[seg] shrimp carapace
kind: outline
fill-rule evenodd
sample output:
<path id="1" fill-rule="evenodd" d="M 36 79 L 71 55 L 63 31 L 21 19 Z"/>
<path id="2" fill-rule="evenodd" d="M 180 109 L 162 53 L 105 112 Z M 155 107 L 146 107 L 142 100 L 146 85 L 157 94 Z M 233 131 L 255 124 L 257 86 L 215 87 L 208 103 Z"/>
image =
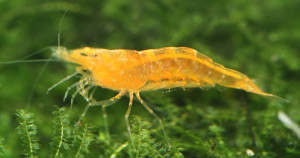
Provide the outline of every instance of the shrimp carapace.
<path id="1" fill-rule="evenodd" d="M 258 88 L 250 78 L 239 72 L 225 67 L 219 64 L 214 62 L 208 57 L 191 48 L 183 47 L 168 47 L 157 49 L 150 49 L 141 51 L 121 49 L 103 49 L 87 47 L 73 50 L 67 50 L 64 46 L 57 49 L 56 55 L 68 61 L 78 64 L 81 69 L 89 71 L 92 75 L 91 76 L 96 85 L 106 88 L 118 91 L 124 90 L 127 91 L 134 91 L 138 92 L 143 91 L 163 89 L 168 89 L 178 87 L 202 87 L 213 86 L 217 84 L 227 87 L 235 88 L 266 96 L 275 96 L 271 94 L 263 92 L 260 88 Z"/>

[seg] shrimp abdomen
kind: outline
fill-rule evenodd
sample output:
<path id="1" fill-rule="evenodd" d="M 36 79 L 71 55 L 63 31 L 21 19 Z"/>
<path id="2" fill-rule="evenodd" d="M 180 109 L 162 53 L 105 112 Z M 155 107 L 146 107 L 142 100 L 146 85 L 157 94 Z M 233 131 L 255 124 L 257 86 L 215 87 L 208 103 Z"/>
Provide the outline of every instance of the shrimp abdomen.
<path id="1" fill-rule="evenodd" d="M 147 50 L 142 51 L 139 53 L 144 54 L 145 58 L 143 64 L 139 66 L 143 66 L 145 71 L 149 71 L 148 82 L 141 90 L 154 90 L 159 89 L 179 87 L 204 87 L 213 86 L 217 84 L 227 87 L 242 89 L 249 92 L 256 93 L 262 95 L 270 96 L 271 94 L 266 93 L 257 87 L 251 79 L 244 74 L 234 70 L 225 67 L 215 62 L 208 57 L 200 53 L 193 49 L 184 47 L 166 47 L 166 48 Z"/>

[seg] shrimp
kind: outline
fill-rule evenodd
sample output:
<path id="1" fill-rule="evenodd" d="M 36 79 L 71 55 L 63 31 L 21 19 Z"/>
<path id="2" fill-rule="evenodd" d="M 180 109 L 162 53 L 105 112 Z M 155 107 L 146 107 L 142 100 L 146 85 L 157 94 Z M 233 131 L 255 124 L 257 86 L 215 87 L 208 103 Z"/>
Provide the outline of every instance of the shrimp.
<path id="1" fill-rule="evenodd" d="M 56 54 L 59 57 L 70 62 L 78 64 L 77 71 L 83 72 L 83 70 L 89 71 L 89 80 L 100 87 L 122 92 L 130 92 L 137 94 L 142 91 L 146 91 L 164 89 L 168 89 L 178 87 L 182 87 L 186 88 L 193 87 L 211 87 L 217 84 L 227 87 L 245 90 L 245 91 L 265 96 L 277 97 L 275 95 L 263 92 L 251 79 L 244 74 L 234 70 L 225 67 L 213 61 L 208 57 L 191 48 L 183 47 L 168 47 L 157 49 L 151 49 L 139 51 L 134 50 L 118 49 L 111 50 L 87 47 L 78 49 L 70 50 L 62 47 L 57 49 Z M 83 75 L 87 75 L 86 71 Z"/>
<path id="2" fill-rule="evenodd" d="M 251 79 L 244 74 L 234 70 L 225 67 L 215 62 L 208 57 L 191 48 L 183 47 L 168 47 L 156 49 L 150 49 L 141 51 L 121 49 L 106 49 L 86 47 L 78 49 L 70 50 L 64 47 L 59 47 L 55 49 L 55 55 L 62 59 L 78 65 L 76 73 L 81 73 L 83 77 L 71 87 L 79 87 L 75 94 L 79 93 L 89 102 L 81 116 L 81 118 L 85 116 L 89 107 L 101 105 L 103 112 L 103 116 L 106 120 L 105 106 L 106 107 L 114 103 L 126 94 L 129 94 L 130 101 L 125 117 L 128 132 L 131 138 L 130 126 L 128 120 L 132 106 L 134 95 L 149 113 L 155 117 L 159 122 L 166 137 L 166 133 L 162 121 L 154 112 L 143 100 L 140 96 L 140 92 L 164 89 L 169 89 L 179 87 L 187 88 L 192 87 L 212 87 L 217 84 L 226 87 L 241 89 L 246 91 L 264 96 L 277 97 L 275 95 L 263 92 Z M 88 93 L 92 88 L 98 86 L 119 92 L 115 97 L 102 101 L 97 101 L 91 97 L 94 92 Z M 69 87 L 66 93 L 69 91 Z"/>

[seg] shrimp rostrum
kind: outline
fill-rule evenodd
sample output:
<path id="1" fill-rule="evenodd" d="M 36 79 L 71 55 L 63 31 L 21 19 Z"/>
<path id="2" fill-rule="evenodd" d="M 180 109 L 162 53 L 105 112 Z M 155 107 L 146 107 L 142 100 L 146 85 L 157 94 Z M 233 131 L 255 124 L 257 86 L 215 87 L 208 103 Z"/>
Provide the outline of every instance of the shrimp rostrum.
<path id="1" fill-rule="evenodd" d="M 124 94 L 129 94 L 130 99 L 128 109 L 125 115 L 125 119 L 130 136 L 130 127 L 128 121 L 134 95 L 138 99 L 148 112 L 158 119 L 162 127 L 162 121 L 142 99 L 139 92 L 162 89 L 168 89 L 178 87 L 210 87 L 217 84 L 222 86 L 239 89 L 265 96 L 275 96 L 264 92 L 259 88 L 254 83 L 249 77 L 237 71 L 225 67 L 214 62 L 208 57 L 191 48 L 183 47 L 168 47 L 157 49 L 151 49 L 139 51 L 134 50 L 116 49 L 111 50 L 105 49 L 87 47 L 78 49 L 70 50 L 63 47 L 58 47 L 55 54 L 59 57 L 70 62 L 78 64 L 77 71 L 83 75 L 82 79 L 78 82 L 78 86 L 81 92 L 78 92 L 90 102 L 87 106 L 82 116 L 84 116 L 89 106 L 93 106 L 100 105 L 104 108 L 120 99 Z M 88 92 L 93 86 L 98 86 L 119 92 L 116 96 L 110 99 L 102 101 L 95 101 Z"/>

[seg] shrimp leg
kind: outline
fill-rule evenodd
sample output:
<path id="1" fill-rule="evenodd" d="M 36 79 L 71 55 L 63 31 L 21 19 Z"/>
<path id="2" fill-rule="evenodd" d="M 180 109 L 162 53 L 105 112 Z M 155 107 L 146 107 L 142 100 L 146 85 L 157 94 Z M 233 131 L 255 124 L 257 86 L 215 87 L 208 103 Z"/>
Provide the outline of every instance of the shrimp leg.
<path id="1" fill-rule="evenodd" d="M 169 147 L 170 150 L 171 146 L 171 145 L 168 139 L 164 126 L 163 122 L 160 117 L 156 115 L 152 109 L 144 102 L 140 96 L 139 92 L 135 92 L 136 96 L 140 102 L 144 107 L 145 109 L 146 107 L 146 110 L 158 120 L 161 127 L 163 131 L 163 133 L 165 137 Z"/>
<path id="2" fill-rule="evenodd" d="M 131 141 L 133 144 L 134 146 L 133 138 L 132 137 L 130 125 L 128 119 L 131 111 L 133 98 L 133 92 L 129 92 L 130 96 L 130 99 L 128 108 L 125 115 L 125 120 L 128 132 L 129 132 L 129 136 L 131 140 Z"/>
<path id="3" fill-rule="evenodd" d="M 126 91 L 120 91 L 117 95 L 109 99 L 100 101 L 97 101 L 93 99 L 93 101 L 91 98 L 91 102 L 87 104 L 82 114 L 81 115 L 81 116 L 77 122 L 76 125 L 79 125 L 81 120 L 84 118 L 89 108 L 89 107 L 93 106 L 97 106 L 101 105 L 102 106 L 103 114 L 104 124 L 107 137 L 108 135 L 108 140 L 109 138 L 110 140 L 108 127 L 107 120 L 107 116 L 105 108 L 108 106 L 112 105 L 113 104 L 117 101 L 123 96 L 126 94 Z"/>
<path id="4" fill-rule="evenodd" d="M 74 73 L 69 75 L 58 82 L 49 88 L 48 87 L 47 94 L 53 89 L 62 83 L 68 80 L 78 74 L 78 72 L 76 72 Z"/>
<path id="5" fill-rule="evenodd" d="M 77 94 L 79 93 L 83 96 L 85 100 L 89 101 L 89 100 L 84 93 L 85 93 L 86 90 L 84 90 L 88 88 L 84 88 L 85 86 L 91 84 L 93 85 L 93 82 L 90 81 L 89 78 L 82 78 L 79 82 L 78 80 L 78 84 L 76 84 L 76 88 L 77 88 L 75 92 L 73 94 L 71 98 L 71 108 L 73 104 L 73 102 Z M 72 84 L 71 86 L 73 86 Z M 91 87 L 90 85 L 89 87 Z"/>
<path id="6" fill-rule="evenodd" d="M 64 96 L 63 101 L 65 101 L 67 97 L 70 90 L 74 88 L 80 84 L 80 82 L 75 82 L 75 83 L 68 87 L 66 91 Z"/>

